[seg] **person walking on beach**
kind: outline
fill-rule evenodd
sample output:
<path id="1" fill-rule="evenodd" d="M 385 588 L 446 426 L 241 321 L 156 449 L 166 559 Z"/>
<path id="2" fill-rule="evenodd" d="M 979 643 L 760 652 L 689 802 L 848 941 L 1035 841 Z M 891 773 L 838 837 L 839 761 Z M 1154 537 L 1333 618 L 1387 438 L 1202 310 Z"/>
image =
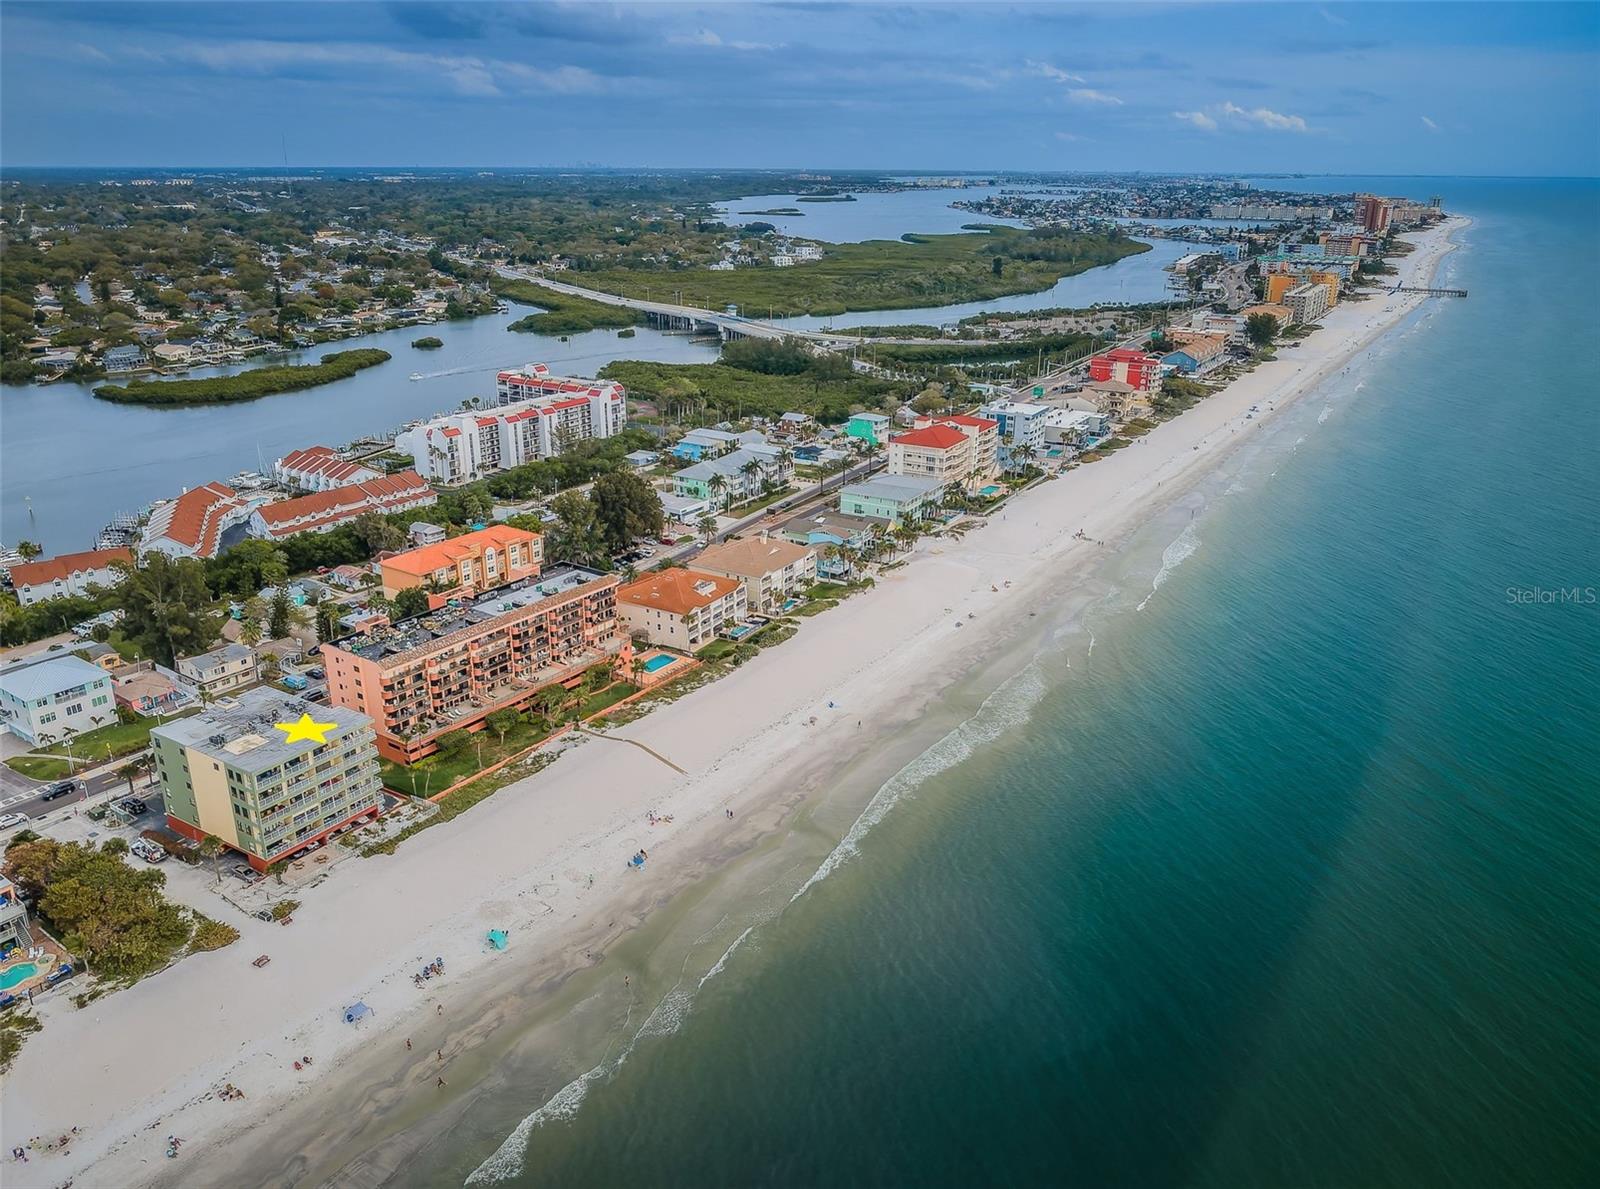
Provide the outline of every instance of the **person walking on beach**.
<path id="1" fill-rule="evenodd" d="M 441 1062 L 443 1061 L 442 1049 L 438 1049 L 440 1050 L 436 1050 L 437 1059 Z"/>
<path id="2" fill-rule="evenodd" d="M 408 1051 L 412 1051 L 412 1042 L 410 1038 L 407 1038 L 405 1043 Z"/>
<path id="3" fill-rule="evenodd" d="M 437 1077 L 437 1086 L 440 1088 L 444 1088 L 447 1084 L 445 1080 L 441 1077 Z"/>

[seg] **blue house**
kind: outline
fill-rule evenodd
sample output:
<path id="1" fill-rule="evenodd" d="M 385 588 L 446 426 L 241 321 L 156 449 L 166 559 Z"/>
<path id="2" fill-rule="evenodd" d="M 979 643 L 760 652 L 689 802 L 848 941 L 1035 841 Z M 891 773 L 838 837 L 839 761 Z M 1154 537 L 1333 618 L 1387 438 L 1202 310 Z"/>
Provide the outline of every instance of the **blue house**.
<path id="1" fill-rule="evenodd" d="M 796 461 L 810 463 L 818 462 L 821 458 L 824 446 L 813 444 L 794 447 L 792 451 Z"/>
<path id="2" fill-rule="evenodd" d="M 1192 373 L 1200 368 L 1200 362 L 1184 350 L 1178 350 L 1165 354 L 1162 358 L 1163 365 L 1169 366 L 1182 373 L 1187 374 Z"/>
<path id="3" fill-rule="evenodd" d="M 126 345 L 111 348 L 105 352 L 104 361 L 105 370 L 111 374 L 133 371 L 145 364 L 146 358 L 145 353 L 141 347 L 134 345 Z"/>

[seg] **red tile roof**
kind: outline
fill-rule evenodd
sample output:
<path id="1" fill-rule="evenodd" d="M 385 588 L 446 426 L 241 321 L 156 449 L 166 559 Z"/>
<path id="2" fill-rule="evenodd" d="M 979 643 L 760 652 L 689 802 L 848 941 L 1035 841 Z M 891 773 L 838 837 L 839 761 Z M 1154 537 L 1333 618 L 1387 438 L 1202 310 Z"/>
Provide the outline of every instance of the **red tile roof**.
<path id="1" fill-rule="evenodd" d="M 373 468 L 367 467 L 340 457 L 329 447 L 320 445 L 293 451 L 277 461 L 277 466 L 280 470 L 301 475 L 316 476 L 338 483 L 359 481 L 363 477 L 380 473 Z"/>
<path id="2" fill-rule="evenodd" d="M 395 511 L 432 498 L 431 487 L 413 470 L 407 470 L 375 480 L 341 487 L 261 507 L 257 512 L 271 537 L 276 539 L 342 522 L 371 511 Z"/>
<path id="3" fill-rule="evenodd" d="M 739 588 L 739 580 L 687 569 L 671 569 L 651 573 L 632 583 L 619 587 L 616 593 L 617 602 L 661 610 L 669 614 L 680 616 L 696 609 L 710 605 Z M 710 585 L 709 594 L 696 589 L 700 585 Z"/>
<path id="4" fill-rule="evenodd" d="M 108 568 L 114 561 L 133 562 L 132 552 L 127 547 L 74 553 L 17 565 L 10 567 L 11 581 L 16 588 L 44 585 L 70 578 L 73 574 L 84 573 Z"/>
<path id="5" fill-rule="evenodd" d="M 541 534 L 504 525 L 491 525 L 482 529 L 440 542 L 402 552 L 384 560 L 383 565 L 406 574 L 423 577 L 468 557 L 477 558 L 485 546 L 507 548 L 513 543 L 528 544 L 537 540 Z"/>
<path id="6" fill-rule="evenodd" d="M 957 414 L 936 418 L 934 423 L 943 423 L 963 425 L 981 430 L 998 429 L 999 422 L 992 419 L 963 414 Z"/>
<path id="7" fill-rule="evenodd" d="M 180 545 L 197 557 L 214 557 L 219 546 L 223 520 L 229 512 L 242 510 L 245 506 L 231 487 L 219 482 L 211 482 L 190 490 L 152 516 L 149 532 L 155 537 L 164 537 Z"/>
<path id="8" fill-rule="evenodd" d="M 936 424 L 925 428 L 897 435 L 891 438 L 891 444 L 946 450 L 959 446 L 967 441 L 966 435 L 956 428 L 946 425 Z"/>

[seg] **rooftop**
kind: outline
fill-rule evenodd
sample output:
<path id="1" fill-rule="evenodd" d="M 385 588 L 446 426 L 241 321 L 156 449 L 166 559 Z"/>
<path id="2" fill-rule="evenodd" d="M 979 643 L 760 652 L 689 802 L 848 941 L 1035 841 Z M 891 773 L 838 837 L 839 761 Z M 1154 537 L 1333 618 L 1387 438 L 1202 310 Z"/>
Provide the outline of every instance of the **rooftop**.
<path id="1" fill-rule="evenodd" d="M 526 578 L 469 599 L 452 601 L 440 609 L 335 641 L 330 645 L 365 659 L 376 661 L 408 652 L 468 627 L 486 624 L 502 616 L 569 595 L 586 585 L 612 577 L 599 571 L 572 565 L 557 565 L 536 578 Z"/>
<path id="2" fill-rule="evenodd" d="M 45 584 L 68 578 L 73 574 L 108 568 L 115 560 L 132 564 L 132 552 L 125 547 L 60 555 L 56 557 L 10 566 L 10 574 L 14 586 L 19 587 Z"/>
<path id="3" fill-rule="evenodd" d="M 891 445 L 918 447 L 928 449 L 947 450 L 964 445 L 968 440 L 965 434 L 952 426 L 935 424 L 928 427 L 897 435 L 891 438 Z"/>
<path id="4" fill-rule="evenodd" d="M 36 660 L 25 661 L 0 671 L 0 688 L 21 702 L 50 697 L 60 692 L 101 681 L 110 681 L 106 671 L 98 666 L 69 654 L 50 656 Z"/>
<path id="5" fill-rule="evenodd" d="M 195 749 L 238 771 L 259 773 L 320 749 L 323 745 L 309 739 L 288 743 L 285 732 L 276 729 L 275 723 L 298 721 L 303 714 L 309 714 L 315 722 L 335 724 L 327 736 L 329 744 L 352 731 L 371 727 L 372 720 L 356 711 L 332 704 L 311 703 L 269 687 L 260 687 L 215 704 L 196 715 L 171 721 L 151 729 L 152 736 Z"/>
<path id="6" fill-rule="evenodd" d="M 731 540 L 710 546 L 701 552 L 696 559 L 696 564 L 711 570 L 722 571 L 742 576 L 757 577 L 781 569 L 805 558 L 811 551 L 807 548 L 779 538 L 750 537 Z"/>
<path id="7" fill-rule="evenodd" d="M 237 643 L 229 643 L 213 650 L 190 657 L 179 658 L 179 664 L 186 664 L 202 671 L 217 667 L 225 663 L 246 661 L 254 658 L 255 654 L 249 646 Z"/>
<path id="8" fill-rule="evenodd" d="M 537 540 L 540 534 L 534 532 L 497 524 L 453 538 L 400 553 L 383 561 L 385 567 L 416 576 L 426 576 L 439 569 L 449 567 L 464 558 L 475 557 L 485 547 L 507 548 L 513 543 L 524 544 Z"/>
<path id="9" fill-rule="evenodd" d="M 942 490 L 949 485 L 945 480 L 912 476 L 891 476 L 881 475 L 860 483 L 849 485 L 843 488 L 843 492 L 860 497 L 886 499 L 897 502 L 925 498 Z"/>
<path id="10" fill-rule="evenodd" d="M 651 573 L 630 584 L 618 588 L 618 602 L 661 610 L 673 615 L 681 615 L 711 604 L 739 588 L 739 580 L 688 569 L 671 569 Z"/>

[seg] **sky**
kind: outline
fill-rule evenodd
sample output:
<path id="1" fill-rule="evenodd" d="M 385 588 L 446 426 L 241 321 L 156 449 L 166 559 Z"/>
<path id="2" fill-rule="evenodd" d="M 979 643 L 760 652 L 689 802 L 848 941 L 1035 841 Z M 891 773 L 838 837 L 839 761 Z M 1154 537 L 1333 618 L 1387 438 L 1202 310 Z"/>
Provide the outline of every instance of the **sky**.
<path id="1" fill-rule="evenodd" d="M 6 0 L 0 7 L 0 168 L 30 166 L 559 166 L 968 170 L 1132 170 L 1593 176 L 1600 173 L 1600 3 L 1294 3 L 706 3 L 78 3 L 71 0 Z"/>

